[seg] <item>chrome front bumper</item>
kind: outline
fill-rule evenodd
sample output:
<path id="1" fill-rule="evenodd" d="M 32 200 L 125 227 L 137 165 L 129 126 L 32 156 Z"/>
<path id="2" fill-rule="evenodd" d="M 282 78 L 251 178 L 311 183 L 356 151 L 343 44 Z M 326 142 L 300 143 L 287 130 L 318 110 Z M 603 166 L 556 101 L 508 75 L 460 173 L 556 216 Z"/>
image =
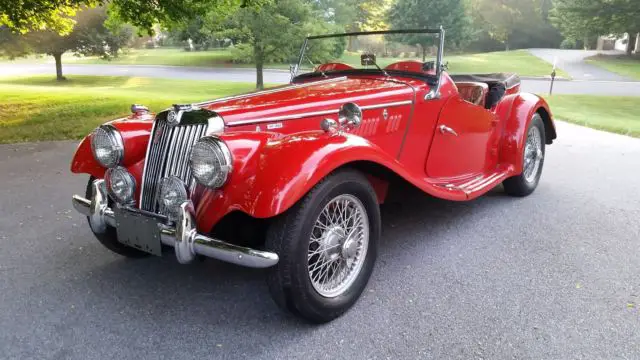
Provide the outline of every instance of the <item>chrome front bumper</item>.
<path id="1" fill-rule="evenodd" d="M 194 261 L 196 254 L 252 268 L 265 268 L 277 264 L 279 258 L 277 254 L 239 246 L 206 236 L 197 232 L 193 211 L 189 202 L 185 202 L 181 206 L 180 216 L 175 226 L 166 224 L 158 220 L 161 243 L 174 247 L 176 256 L 179 262 L 185 264 Z M 87 199 L 77 195 L 73 196 L 72 202 L 75 209 L 82 214 L 88 217 L 93 231 L 97 233 L 104 233 L 108 226 L 117 227 L 116 221 L 113 209 L 109 208 L 105 184 L 104 180 L 95 180 L 92 184 L 92 199 Z M 145 212 L 134 209 L 126 209 L 132 211 L 145 214 Z M 148 214 L 150 218 L 154 214 Z"/>

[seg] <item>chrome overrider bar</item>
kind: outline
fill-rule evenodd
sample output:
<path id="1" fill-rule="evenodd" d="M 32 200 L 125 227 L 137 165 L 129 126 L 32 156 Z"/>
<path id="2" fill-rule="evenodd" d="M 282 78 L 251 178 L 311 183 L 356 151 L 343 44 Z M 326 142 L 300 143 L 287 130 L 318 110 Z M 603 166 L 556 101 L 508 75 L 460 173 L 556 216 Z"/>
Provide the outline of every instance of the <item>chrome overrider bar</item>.
<path id="1" fill-rule="evenodd" d="M 182 204 L 179 218 L 175 226 L 166 224 L 158 220 L 158 225 L 160 232 L 160 237 L 163 244 L 174 247 L 175 253 L 179 262 L 184 264 L 189 263 L 195 259 L 196 255 L 200 255 L 252 268 L 266 268 L 277 264 L 279 258 L 277 254 L 270 252 L 257 250 L 232 244 L 200 234 L 197 232 L 191 204 L 188 201 Z M 106 188 L 104 180 L 100 179 L 92 182 L 92 199 L 87 199 L 77 195 L 73 196 L 72 201 L 74 208 L 89 219 L 92 230 L 97 233 L 105 232 L 108 226 L 117 227 L 113 209 L 109 208 Z M 128 209 L 128 211 L 137 211 L 137 209 Z M 147 212 L 138 211 L 143 214 Z"/>

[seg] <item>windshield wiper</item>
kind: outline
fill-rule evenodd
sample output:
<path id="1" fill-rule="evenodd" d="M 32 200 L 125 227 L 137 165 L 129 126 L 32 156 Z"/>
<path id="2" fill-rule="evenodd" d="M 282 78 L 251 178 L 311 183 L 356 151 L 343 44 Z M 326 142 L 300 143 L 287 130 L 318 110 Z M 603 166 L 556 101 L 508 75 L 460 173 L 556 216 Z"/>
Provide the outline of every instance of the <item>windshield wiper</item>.
<path id="1" fill-rule="evenodd" d="M 377 69 L 381 71 L 386 77 L 387 77 L 391 76 L 386 72 L 387 71 L 383 69 L 376 63 L 378 62 L 373 62 L 373 65 L 377 67 Z"/>

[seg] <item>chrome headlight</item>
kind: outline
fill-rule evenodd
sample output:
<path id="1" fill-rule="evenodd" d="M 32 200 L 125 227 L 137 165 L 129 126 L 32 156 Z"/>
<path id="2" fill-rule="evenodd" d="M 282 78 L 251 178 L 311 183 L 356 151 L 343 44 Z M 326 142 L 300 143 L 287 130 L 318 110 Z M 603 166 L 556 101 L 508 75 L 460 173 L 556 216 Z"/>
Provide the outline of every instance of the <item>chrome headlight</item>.
<path id="1" fill-rule="evenodd" d="M 106 184 L 110 195 L 120 204 L 131 204 L 135 203 L 135 179 L 125 168 L 121 167 L 109 168 L 105 175 Z"/>
<path id="2" fill-rule="evenodd" d="M 194 179 L 201 185 L 212 188 L 219 188 L 225 184 L 232 169 L 232 159 L 230 151 L 224 142 L 216 136 L 208 136 L 200 139 L 192 148 L 190 158 L 190 166 Z"/>
<path id="3" fill-rule="evenodd" d="M 101 165 L 108 168 L 112 168 L 120 164 L 124 155 L 124 146 L 122 137 L 119 131 L 112 125 L 103 125 L 97 128 L 96 128 L 91 139 L 91 145 L 94 157 Z"/>
<path id="4" fill-rule="evenodd" d="M 160 189 L 157 200 L 160 213 L 166 215 L 170 220 L 175 221 L 178 219 L 180 211 L 180 207 L 184 202 L 188 200 L 186 188 L 184 182 L 179 178 L 175 176 L 165 178 L 161 180 Z"/>

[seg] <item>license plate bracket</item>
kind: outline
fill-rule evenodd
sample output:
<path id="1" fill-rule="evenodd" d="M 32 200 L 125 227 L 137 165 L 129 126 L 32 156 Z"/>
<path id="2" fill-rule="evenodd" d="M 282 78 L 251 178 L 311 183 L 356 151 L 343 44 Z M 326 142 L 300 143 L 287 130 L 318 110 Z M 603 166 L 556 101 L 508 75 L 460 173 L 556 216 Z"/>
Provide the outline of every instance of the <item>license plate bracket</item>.
<path id="1" fill-rule="evenodd" d="M 116 222 L 116 230 L 118 241 L 125 245 L 129 246 L 157 256 L 162 256 L 162 249 L 160 237 L 160 231 L 157 220 L 151 217 L 135 212 L 115 207 L 114 210 L 114 215 Z"/>

